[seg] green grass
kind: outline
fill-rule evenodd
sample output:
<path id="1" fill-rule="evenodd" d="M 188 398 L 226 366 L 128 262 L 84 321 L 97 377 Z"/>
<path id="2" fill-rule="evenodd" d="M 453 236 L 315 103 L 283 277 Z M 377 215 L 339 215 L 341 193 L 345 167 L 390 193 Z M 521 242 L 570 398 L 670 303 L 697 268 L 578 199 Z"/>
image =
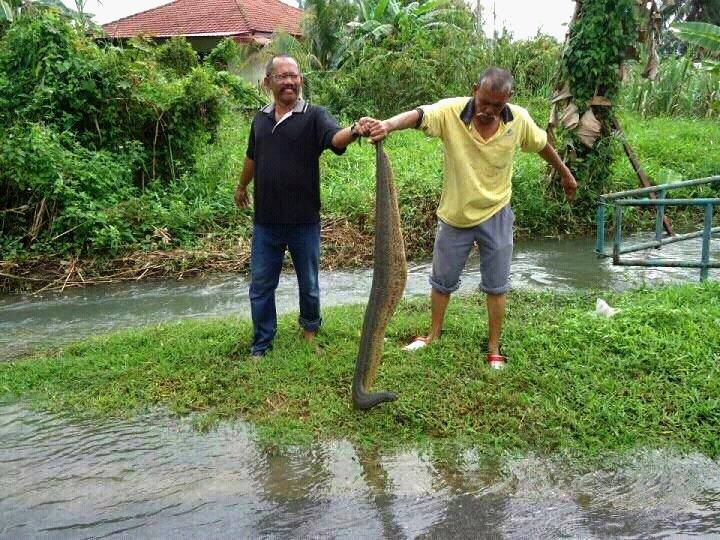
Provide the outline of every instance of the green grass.
<path id="1" fill-rule="evenodd" d="M 198 148 L 195 168 L 166 187 L 150 187 L 144 195 L 126 200 L 113 209 L 113 219 L 127 227 L 129 233 L 119 239 L 118 252 L 176 248 L 217 250 L 236 245 L 237 239 L 249 237 L 252 223 L 252 211 L 239 211 L 234 207 L 233 192 L 243 164 L 249 129 L 249 119 L 240 113 L 225 118 L 216 137 Z M 709 176 L 720 174 L 720 121 L 689 118 L 643 118 L 633 114 L 623 114 L 620 120 L 639 161 L 656 183 Z M 443 150 L 441 143 L 413 129 L 391 134 L 385 145 L 394 169 L 408 257 L 415 259 L 429 255 L 432 249 L 436 220 L 435 211 L 441 195 Z M 557 192 L 547 179 L 545 163 L 536 155 L 518 153 L 514 164 L 513 203 L 517 236 L 526 237 L 591 234 L 594 230 L 594 211 L 556 199 Z M 373 232 L 374 184 L 374 148 L 370 143 L 352 144 L 341 158 L 325 151 L 321 161 L 322 212 L 324 219 L 346 219 L 352 228 L 369 236 Z M 626 158 L 620 153 L 609 181 L 612 192 L 638 187 L 638 182 Z M 653 217 L 649 212 L 629 211 L 624 223 L 627 233 L 647 225 Z M 18 239 L 0 238 L 9 260 L 21 260 L 29 255 Z M 526 106 L 538 124 L 544 127 L 548 113 L 547 103 L 538 99 L 519 103 Z M 56 242 L 40 241 L 31 249 L 42 257 L 58 256 Z M 700 218 L 688 211 L 677 218 L 681 227 L 700 224 Z M 716 196 L 717 192 L 694 190 L 693 195 Z M 103 253 L 98 253 L 99 258 L 90 264 L 104 265 Z M 166 244 L 166 238 L 157 234 L 158 229 L 164 231 L 172 241 Z M 675 222 L 676 210 L 669 210 L 669 217 Z M 582 198 L 583 185 L 580 181 L 578 199 Z"/>
<path id="2" fill-rule="evenodd" d="M 625 114 L 620 119 L 629 141 L 643 168 L 658 183 L 720 175 L 720 125 L 717 121 L 686 118 L 660 118 L 644 119 L 632 114 Z M 411 256 L 426 254 L 432 248 L 436 210 L 442 187 L 442 143 L 438 140 L 429 138 L 414 130 L 392 133 L 385 145 L 394 170 L 405 236 Z M 513 202 L 518 233 L 525 236 L 583 235 L 594 232 L 594 212 L 584 216 L 577 215 L 577 210 L 563 201 L 557 201 L 552 197 L 544 162 L 536 155 L 518 152 L 514 163 Z M 374 154 L 371 144 L 351 145 L 343 158 L 325 154 L 322 163 L 323 212 L 328 217 L 345 217 L 361 228 L 372 224 L 372 210 L 374 202 Z M 640 187 L 636 175 L 621 150 L 608 183 L 612 192 Z M 524 103 L 541 127 L 545 125 L 547 107 L 543 102 Z M 627 219 L 628 232 L 634 227 L 646 225 L 647 219 Z M 669 210 L 671 217 L 677 212 Z M 578 190 L 584 190 L 581 182 Z"/>
<path id="3" fill-rule="evenodd" d="M 277 445 L 343 437 L 358 443 L 388 447 L 406 444 L 472 444 L 484 452 L 517 451 L 561 452 L 589 456 L 641 447 L 671 447 L 697 450 L 713 457 L 720 456 L 720 283 L 641 290 L 604 296 L 622 311 L 612 319 L 594 316 L 595 294 L 511 293 L 503 347 L 512 360 L 508 369 L 499 373 L 484 366 L 482 350 L 486 332 L 484 300 L 476 295 L 452 299 L 443 338 L 426 349 L 408 355 L 399 348 L 413 336 L 424 332 L 428 317 L 427 300 L 404 301 L 388 328 L 384 356 L 373 388 L 396 391 L 401 399 L 367 413 L 351 409 L 350 388 L 364 307 L 358 306 L 326 309 L 320 338 L 324 353 L 318 357 L 300 340 L 293 314 L 282 317 L 274 349 L 264 360 L 250 360 L 246 353 L 250 337 L 249 321 L 234 319 L 183 322 L 121 333 L 72 345 L 50 355 L 0 364 L 0 399 L 29 399 L 39 406 L 80 415 L 126 416 L 151 407 L 166 407 L 175 414 L 198 413 L 198 426 L 211 426 L 216 420 L 240 418 L 255 423 L 260 439 Z"/>
<path id="4" fill-rule="evenodd" d="M 628 140 L 646 172 L 654 179 L 657 184 L 668 182 L 720 175 L 720 122 L 712 119 L 672 118 L 661 117 L 642 119 L 635 115 L 627 114 L 619 118 L 627 134 Z M 623 157 L 616 162 L 611 184 L 617 190 L 637 186 L 629 161 Z"/>
<path id="5" fill-rule="evenodd" d="M 201 152 L 194 172 L 176 183 L 177 197 L 189 199 L 180 211 L 170 212 L 174 220 L 151 220 L 156 227 L 168 227 L 172 237 L 191 238 L 183 230 L 188 227 L 199 232 L 199 237 L 210 235 L 232 237 L 249 235 L 249 213 L 234 210 L 232 195 L 241 168 L 249 130 L 248 118 L 234 116 L 226 119 L 216 140 Z M 645 170 L 659 183 L 720 174 L 720 122 L 689 118 L 657 118 L 643 119 L 633 114 L 623 114 L 621 122 L 631 144 Z M 440 140 L 429 138 L 413 129 L 392 134 L 385 144 L 393 166 L 405 236 L 411 257 L 427 255 L 433 246 L 435 211 L 441 194 L 443 149 Z M 361 231 L 372 232 L 374 200 L 374 147 L 365 141 L 350 146 L 341 158 L 329 152 L 324 153 L 321 160 L 322 214 L 327 218 L 344 218 Z M 513 200 L 518 234 L 528 236 L 543 236 L 563 234 L 582 235 L 593 231 L 594 215 L 574 216 L 572 207 L 552 199 L 544 162 L 537 156 L 518 152 L 514 165 Z M 640 187 L 625 155 L 620 153 L 609 183 L 613 191 Z M 543 100 L 523 102 L 540 126 L 545 127 L 549 107 Z M 632 227 L 637 221 L 629 220 L 626 225 Z"/>

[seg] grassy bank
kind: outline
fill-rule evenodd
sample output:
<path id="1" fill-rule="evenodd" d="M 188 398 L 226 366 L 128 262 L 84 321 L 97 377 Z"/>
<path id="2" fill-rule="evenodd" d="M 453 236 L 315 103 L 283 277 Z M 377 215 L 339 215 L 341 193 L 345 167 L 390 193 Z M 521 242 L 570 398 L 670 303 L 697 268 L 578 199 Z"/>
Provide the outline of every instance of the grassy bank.
<path id="1" fill-rule="evenodd" d="M 0 262 L 0 290 L 58 288 L 107 280 L 136 279 L 142 277 L 183 276 L 212 271 L 244 271 L 247 267 L 252 213 L 234 208 L 233 191 L 243 163 L 249 127 L 247 118 L 241 115 L 226 118 L 216 139 L 202 150 L 193 171 L 171 183 L 168 194 L 147 192 L 112 209 L 116 218 L 139 232 L 112 254 L 99 252 L 73 256 L 60 242 L 36 243 L 30 251 L 5 251 Z M 374 196 L 374 150 L 370 143 L 353 144 L 342 158 L 326 153 L 322 159 L 323 235 L 323 263 L 329 267 L 371 264 Z M 720 172 L 720 123 L 712 120 L 673 118 L 642 119 L 632 114 L 620 118 L 628 137 L 642 165 L 657 183 L 715 175 Z M 436 220 L 435 211 L 441 192 L 442 148 L 438 141 L 411 130 L 393 134 L 386 144 L 394 169 L 408 257 L 414 260 L 431 254 Z M 537 156 L 518 153 L 515 164 L 513 207 L 516 213 L 516 236 L 582 235 L 594 231 L 594 212 L 556 199 L 546 177 L 544 163 Z M 608 182 L 610 192 L 637 187 L 637 181 L 626 158 L 620 157 Z M 653 215 L 646 211 L 629 210 L 624 222 L 626 232 L 651 221 Z M 524 103 L 540 125 L 544 125 L 548 105 L 541 101 Z M 681 229 L 689 218 L 696 226 L 702 218 L 689 212 L 679 216 L 674 209 L 667 214 Z"/>
<path id="2" fill-rule="evenodd" d="M 374 388 L 398 391 L 400 400 L 367 413 L 356 412 L 350 406 L 350 388 L 364 307 L 358 306 L 326 309 L 321 339 L 323 354 L 319 357 L 300 342 L 294 315 L 282 317 L 274 350 L 262 361 L 249 360 L 246 352 L 250 337 L 249 321 L 234 319 L 186 322 L 121 333 L 73 345 L 50 355 L 0 365 L 0 398 L 28 398 L 45 408 L 106 417 L 131 414 L 148 407 L 163 406 L 178 414 L 198 412 L 200 425 L 209 425 L 218 419 L 242 418 L 256 424 L 261 439 L 275 443 L 301 442 L 338 437 L 384 446 L 437 441 L 475 444 L 483 451 L 565 451 L 586 455 L 641 446 L 668 446 L 698 450 L 714 458 L 720 455 L 720 283 L 708 283 L 606 295 L 607 300 L 622 311 L 611 319 L 594 316 L 595 294 L 566 295 L 512 292 L 503 346 L 512 363 L 503 373 L 490 370 L 483 364 L 482 343 L 487 333 L 482 296 L 458 297 L 451 304 L 443 340 L 412 355 L 399 349 L 410 338 L 424 331 L 429 313 L 425 299 L 404 301 L 388 329 L 384 356 Z"/>

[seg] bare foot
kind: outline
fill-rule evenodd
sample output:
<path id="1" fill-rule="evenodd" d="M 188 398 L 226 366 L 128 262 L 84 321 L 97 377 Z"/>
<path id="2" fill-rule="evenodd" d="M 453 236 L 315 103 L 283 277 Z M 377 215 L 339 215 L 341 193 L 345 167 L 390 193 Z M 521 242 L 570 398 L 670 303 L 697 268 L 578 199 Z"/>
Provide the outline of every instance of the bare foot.
<path id="1" fill-rule="evenodd" d="M 315 354 L 319 356 L 322 354 L 322 350 L 316 340 L 317 332 L 310 331 L 303 329 L 302 334 L 303 339 L 305 340 L 312 349 Z"/>

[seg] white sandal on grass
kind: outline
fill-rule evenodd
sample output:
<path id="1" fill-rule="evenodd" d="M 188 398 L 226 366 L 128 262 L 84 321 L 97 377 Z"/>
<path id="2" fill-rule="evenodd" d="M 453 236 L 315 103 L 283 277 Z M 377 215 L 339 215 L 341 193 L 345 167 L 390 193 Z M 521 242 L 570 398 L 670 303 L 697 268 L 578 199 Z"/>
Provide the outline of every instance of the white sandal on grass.
<path id="1" fill-rule="evenodd" d="M 407 351 L 414 351 L 424 347 L 428 345 L 430 341 L 425 337 L 419 336 L 414 339 L 411 343 L 401 349 Z"/>

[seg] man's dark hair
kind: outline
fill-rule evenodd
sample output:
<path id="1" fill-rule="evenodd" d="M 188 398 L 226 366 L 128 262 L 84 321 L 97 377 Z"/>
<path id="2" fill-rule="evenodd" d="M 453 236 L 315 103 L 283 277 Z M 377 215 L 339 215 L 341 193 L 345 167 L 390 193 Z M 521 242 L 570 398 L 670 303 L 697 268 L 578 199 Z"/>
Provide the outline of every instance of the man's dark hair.
<path id="1" fill-rule="evenodd" d="M 266 76 L 271 76 L 274 64 L 274 60 L 278 58 L 288 58 L 294 61 L 298 66 L 299 71 L 299 64 L 296 59 L 292 56 L 288 54 L 281 54 L 273 55 L 266 64 L 265 68 L 265 72 Z"/>
<path id="2" fill-rule="evenodd" d="M 495 67 L 491 67 L 484 70 L 480 75 L 477 82 L 478 87 L 485 85 L 493 92 L 504 92 L 508 94 L 512 93 L 514 83 L 514 79 L 512 75 L 509 71 Z"/>

